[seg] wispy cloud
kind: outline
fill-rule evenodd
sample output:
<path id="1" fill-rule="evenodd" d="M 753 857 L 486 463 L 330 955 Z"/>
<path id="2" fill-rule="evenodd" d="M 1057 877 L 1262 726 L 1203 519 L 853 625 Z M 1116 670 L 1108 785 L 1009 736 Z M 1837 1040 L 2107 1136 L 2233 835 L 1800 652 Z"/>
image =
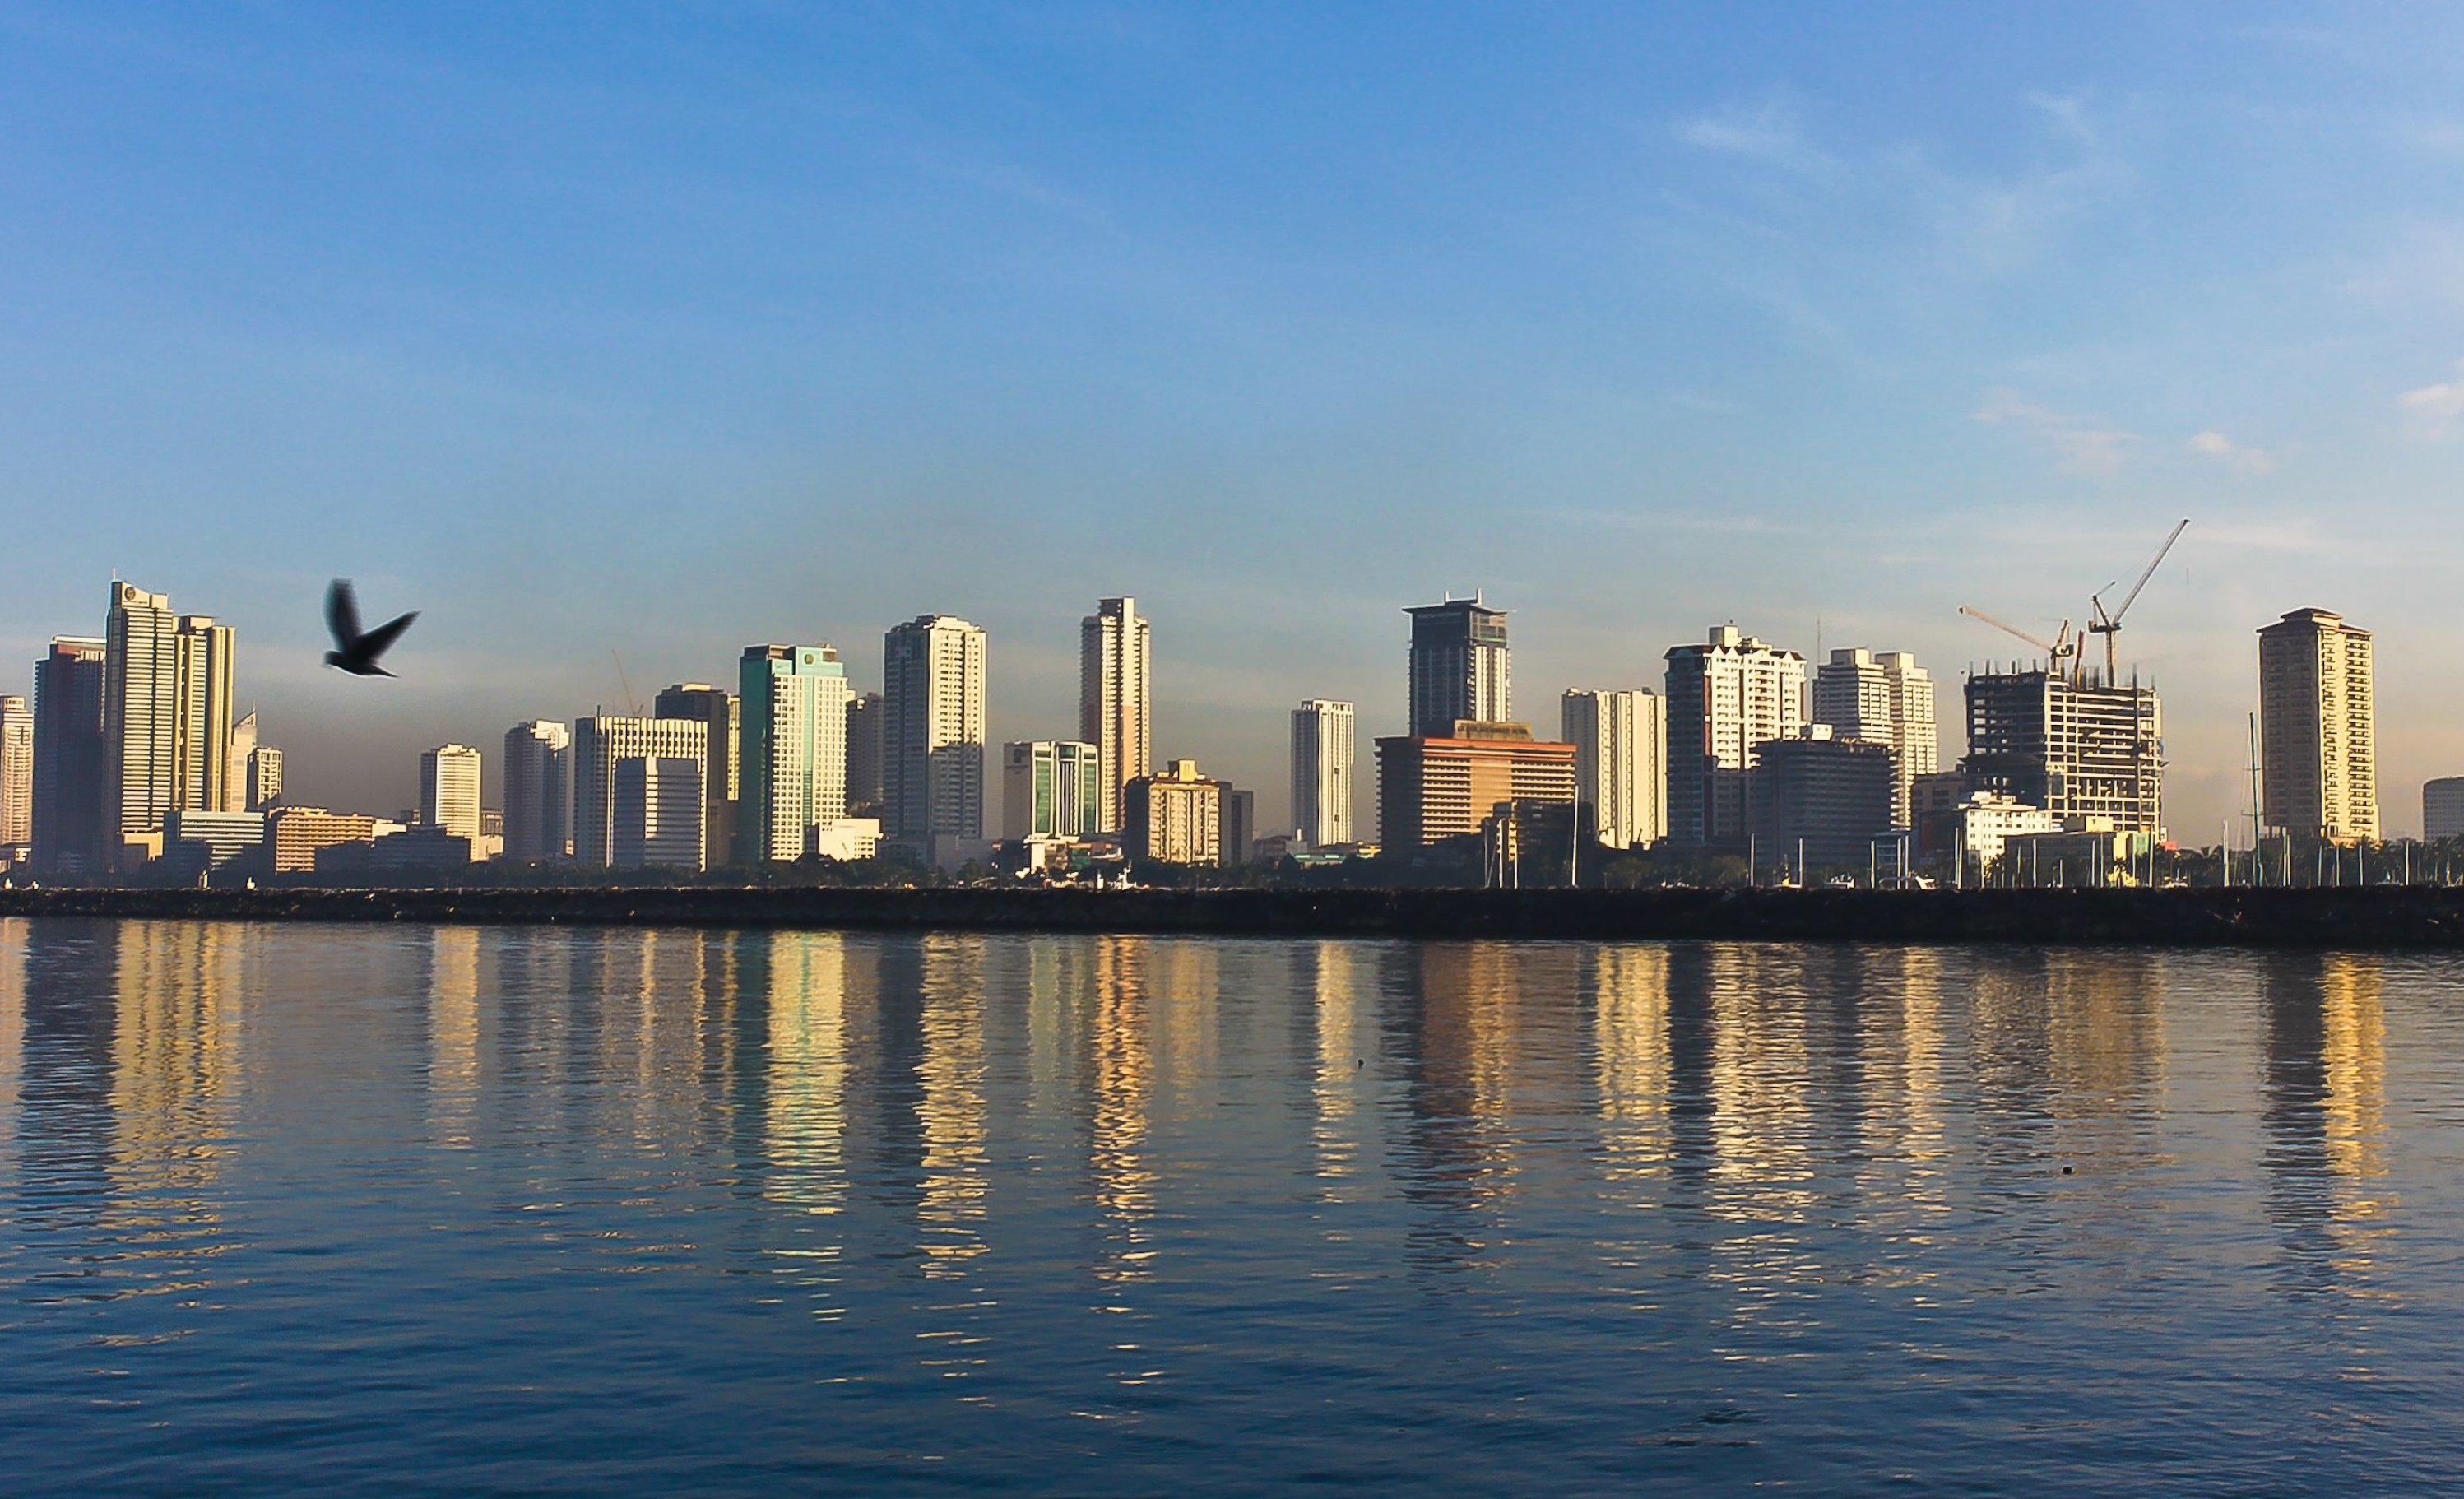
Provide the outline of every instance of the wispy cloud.
<path id="1" fill-rule="evenodd" d="M 1988 391 L 1983 405 L 1971 414 L 1971 420 L 2019 430 L 2055 452 L 2063 471 L 2100 476 L 2112 474 L 2122 468 L 2132 449 L 2142 441 L 2138 434 L 2101 424 L 2097 420 L 2060 412 L 2028 400 L 2015 391 L 2002 387 Z"/>
<path id="2" fill-rule="evenodd" d="M 2409 432 L 2420 441 L 2446 441 L 2453 438 L 2464 426 L 2464 378 L 2416 388 L 2401 394 L 2397 402 L 2406 416 Z M 2458 362 L 2458 373 L 2464 373 L 2464 362 Z"/>
<path id="3" fill-rule="evenodd" d="M 2265 450 L 2238 444 L 2221 431 L 2207 430 L 2194 434 L 2186 444 L 2189 451 L 2216 460 L 2235 474 L 2253 476 L 2261 476 L 2275 472 L 2279 462 L 2277 455 Z"/>
<path id="4" fill-rule="evenodd" d="M 1842 165 L 1834 157 L 1809 144 L 1803 138 L 1793 107 L 1784 99 L 1772 99 L 1750 110 L 1729 111 L 1696 116 L 1677 122 L 1676 137 L 1689 146 L 1734 156 L 1808 178 L 1830 180 L 1841 175 Z"/>

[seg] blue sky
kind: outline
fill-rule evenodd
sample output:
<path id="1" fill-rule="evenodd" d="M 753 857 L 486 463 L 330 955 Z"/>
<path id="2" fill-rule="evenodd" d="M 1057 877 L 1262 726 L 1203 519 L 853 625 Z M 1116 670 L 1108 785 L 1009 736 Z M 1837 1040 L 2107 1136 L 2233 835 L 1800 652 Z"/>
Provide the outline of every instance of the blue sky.
<path id="1" fill-rule="evenodd" d="M 241 628 L 243 681 L 305 795 L 384 810 L 411 801 L 419 748 L 606 704 L 678 678 L 724 679 L 745 642 L 829 640 L 872 683 L 884 628 L 926 610 L 964 614 L 990 629 L 996 738 L 1072 732 L 1077 620 L 1097 595 L 1134 592 L 1156 622 L 1160 742 L 1284 803 L 1284 709 L 1304 696 L 1353 697 L 1368 734 L 1400 728 L 1403 606 L 1478 587 L 1514 610 L 1517 709 L 1550 727 L 1561 687 L 1659 685 L 1663 650 L 1726 619 L 1785 645 L 1916 650 L 1942 679 L 1947 755 L 1958 751 L 1958 672 L 2009 652 L 1960 603 L 2049 631 L 2189 515 L 2192 529 L 2130 617 L 2123 649 L 2166 691 L 2174 832 L 2203 843 L 2239 807 L 2257 626 L 2297 606 L 2332 607 L 2377 630 L 2387 821 L 2417 827 L 2419 781 L 2464 770 L 2454 662 L 2463 658 L 2464 13 L 2442 8 L 1989 6 L 154 6 L 0 2 L 0 650 L 30 662 L 49 634 L 96 629 L 112 570 Z M 330 574 L 357 576 L 370 613 L 422 607 L 391 684 L 321 672 L 318 592 Z"/>

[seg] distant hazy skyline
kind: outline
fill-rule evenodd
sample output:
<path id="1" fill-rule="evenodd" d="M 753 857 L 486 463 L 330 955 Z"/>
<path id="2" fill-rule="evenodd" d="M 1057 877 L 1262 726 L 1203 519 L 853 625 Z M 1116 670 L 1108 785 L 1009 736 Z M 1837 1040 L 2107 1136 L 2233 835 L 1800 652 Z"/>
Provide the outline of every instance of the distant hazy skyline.
<path id="1" fill-rule="evenodd" d="M 1362 741 L 1402 727 L 1407 606 L 1481 588 L 1511 615 L 1517 711 L 1548 729 L 1562 687 L 1661 687 L 1663 650 L 1729 619 L 1774 644 L 1914 650 L 1941 682 L 1946 763 L 1959 751 L 1961 669 L 2013 654 L 1962 603 L 2044 631 L 2140 566 L 2176 518 L 2194 523 L 2129 618 L 2123 650 L 2165 693 L 2170 831 L 2201 844 L 2241 807 L 2258 626 L 2314 605 L 2375 630 L 2387 831 L 2417 831 L 2424 778 L 2463 772 L 2464 12 L 2371 7 L 891 6 L 212 7 L 12 0 L 0 25 L 0 692 L 21 693 L 49 636 L 98 632 L 112 570 L 238 628 L 240 687 L 300 799 L 383 811 L 413 804 L 424 747 L 495 746 L 508 726 L 622 701 L 613 648 L 643 702 L 672 680 L 728 681 L 744 644 L 830 642 L 873 690 L 886 628 L 937 611 L 986 628 L 994 741 L 1075 734 L 1079 620 L 1101 596 L 1133 594 L 1155 626 L 1155 749 L 1258 789 L 1263 827 L 1283 820 L 1289 707 L 1309 696 L 1356 701 Z M 380 683 L 324 671 L 320 589 L 350 575 L 371 618 L 422 609 Z"/>

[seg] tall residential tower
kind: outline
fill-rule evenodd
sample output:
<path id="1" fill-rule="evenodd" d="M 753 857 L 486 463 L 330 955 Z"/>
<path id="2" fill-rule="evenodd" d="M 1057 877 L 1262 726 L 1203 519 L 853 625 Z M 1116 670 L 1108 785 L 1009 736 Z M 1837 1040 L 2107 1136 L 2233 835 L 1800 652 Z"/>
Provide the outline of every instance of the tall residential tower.
<path id="1" fill-rule="evenodd" d="M 1440 605 L 1406 608 L 1412 622 L 1408 666 L 1409 738 L 1444 738 L 1452 735 L 1457 721 L 1502 722 L 1511 719 L 1507 613 L 1477 601 L 1448 601 Z"/>
<path id="2" fill-rule="evenodd" d="M 1675 647 L 1666 652 L 1667 787 L 1670 837 L 1692 846 L 1742 846 L 1749 835 L 1747 781 L 1765 743 L 1796 738 L 1805 720 L 1805 669 L 1801 654 L 1771 647 L 1729 625 L 1713 626 L 1705 644 Z"/>
<path id="3" fill-rule="evenodd" d="M 1665 698 L 1647 691 L 1592 691 L 1569 689 L 1561 701 L 1561 738 L 1574 745 L 1578 808 L 1589 812 L 1597 842 L 1617 849 L 1655 844 L 1667 835 L 1666 757 L 1667 720 Z"/>
<path id="4" fill-rule="evenodd" d="M 1354 707 L 1351 702 L 1313 699 L 1302 702 L 1291 714 L 1290 764 L 1292 819 L 1309 849 L 1319 849 L 1356 843 L 1354 817 L 1356 742 Z"/>
<path id="5" fill-rule="evenodd" d="M 1851 649 L 1832 650 L 1829 661 L 1818 667 L 1813 685 L 1812 720 L 1831 726 L 1837 738 L 1886 745 L 1895 755 L 1892 827 L 1910 827 L 1913 785 L 1918 778 L 1937 772 L 1939 748 L 1934 683 L 1911 653 Z"/>
<path id="6" fill-rule="evenodd" d="M 945 615 L 926 615 L 893 628 L 885 638 L 883 708 L 884 725 L 885 835 L 930 858 L 934 839 L 981 840 L 985 829 L 986 728 L 986 638 L 983 630 L 964 620 Z"/>
<path id="7" fill-rule="evenodd" d="M 746 647 L 739 659 L 738 704 L 741 745 L 736 857 L 743 862 L 792 861 L 803 857 L 810 828 L 837 823 L 846 816 L 848 707 L 849 691 L 845 668 L 833 647 L 825 645 L 759 645 Z"/>
<path id="8" fill-rule="evenodd" d="M 1124 789 L 1129 782 L 1152 771 L 1151 678 L 1151 633 L 1149 621 L 1137 613 L 1133 597 L 1101 599 L 1096 612 L 1081 619 L 1081 740 L 1096 745 L 1105 782 L 1100 831 L 1118 831 L 1125 827 Z"/>
<path id="9" fill-rule="evenodd" d="M 2260 724 L 2264 821 L 2269 827 L 2337 842 L 2375 841 L 2380 828 L 2375 753 L 2372 640 L 2370 631 L 2347 625 L 2336 613 L 2311 608 L 2293 611 L 2259 630 Z"/>

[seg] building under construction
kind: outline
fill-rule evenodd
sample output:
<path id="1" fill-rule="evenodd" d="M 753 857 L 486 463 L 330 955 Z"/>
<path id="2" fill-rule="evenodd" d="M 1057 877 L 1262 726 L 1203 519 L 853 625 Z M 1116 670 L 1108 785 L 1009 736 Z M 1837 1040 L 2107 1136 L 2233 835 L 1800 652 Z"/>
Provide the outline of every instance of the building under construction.
<path id="1" fill-rule="evenodd" d="M 1965 685 L 1969 752 L 1961 766 L 1970 788 L 2001 792 L 2060 817 L 2109 818 L 2116 832 L 2139 832 L 2161 838 L 2162 738 L 2161 707 L 2155 690 L 2139 684 L 2106 685 L 2093 674 L 2037 671 L 1969 673 Z"/>

